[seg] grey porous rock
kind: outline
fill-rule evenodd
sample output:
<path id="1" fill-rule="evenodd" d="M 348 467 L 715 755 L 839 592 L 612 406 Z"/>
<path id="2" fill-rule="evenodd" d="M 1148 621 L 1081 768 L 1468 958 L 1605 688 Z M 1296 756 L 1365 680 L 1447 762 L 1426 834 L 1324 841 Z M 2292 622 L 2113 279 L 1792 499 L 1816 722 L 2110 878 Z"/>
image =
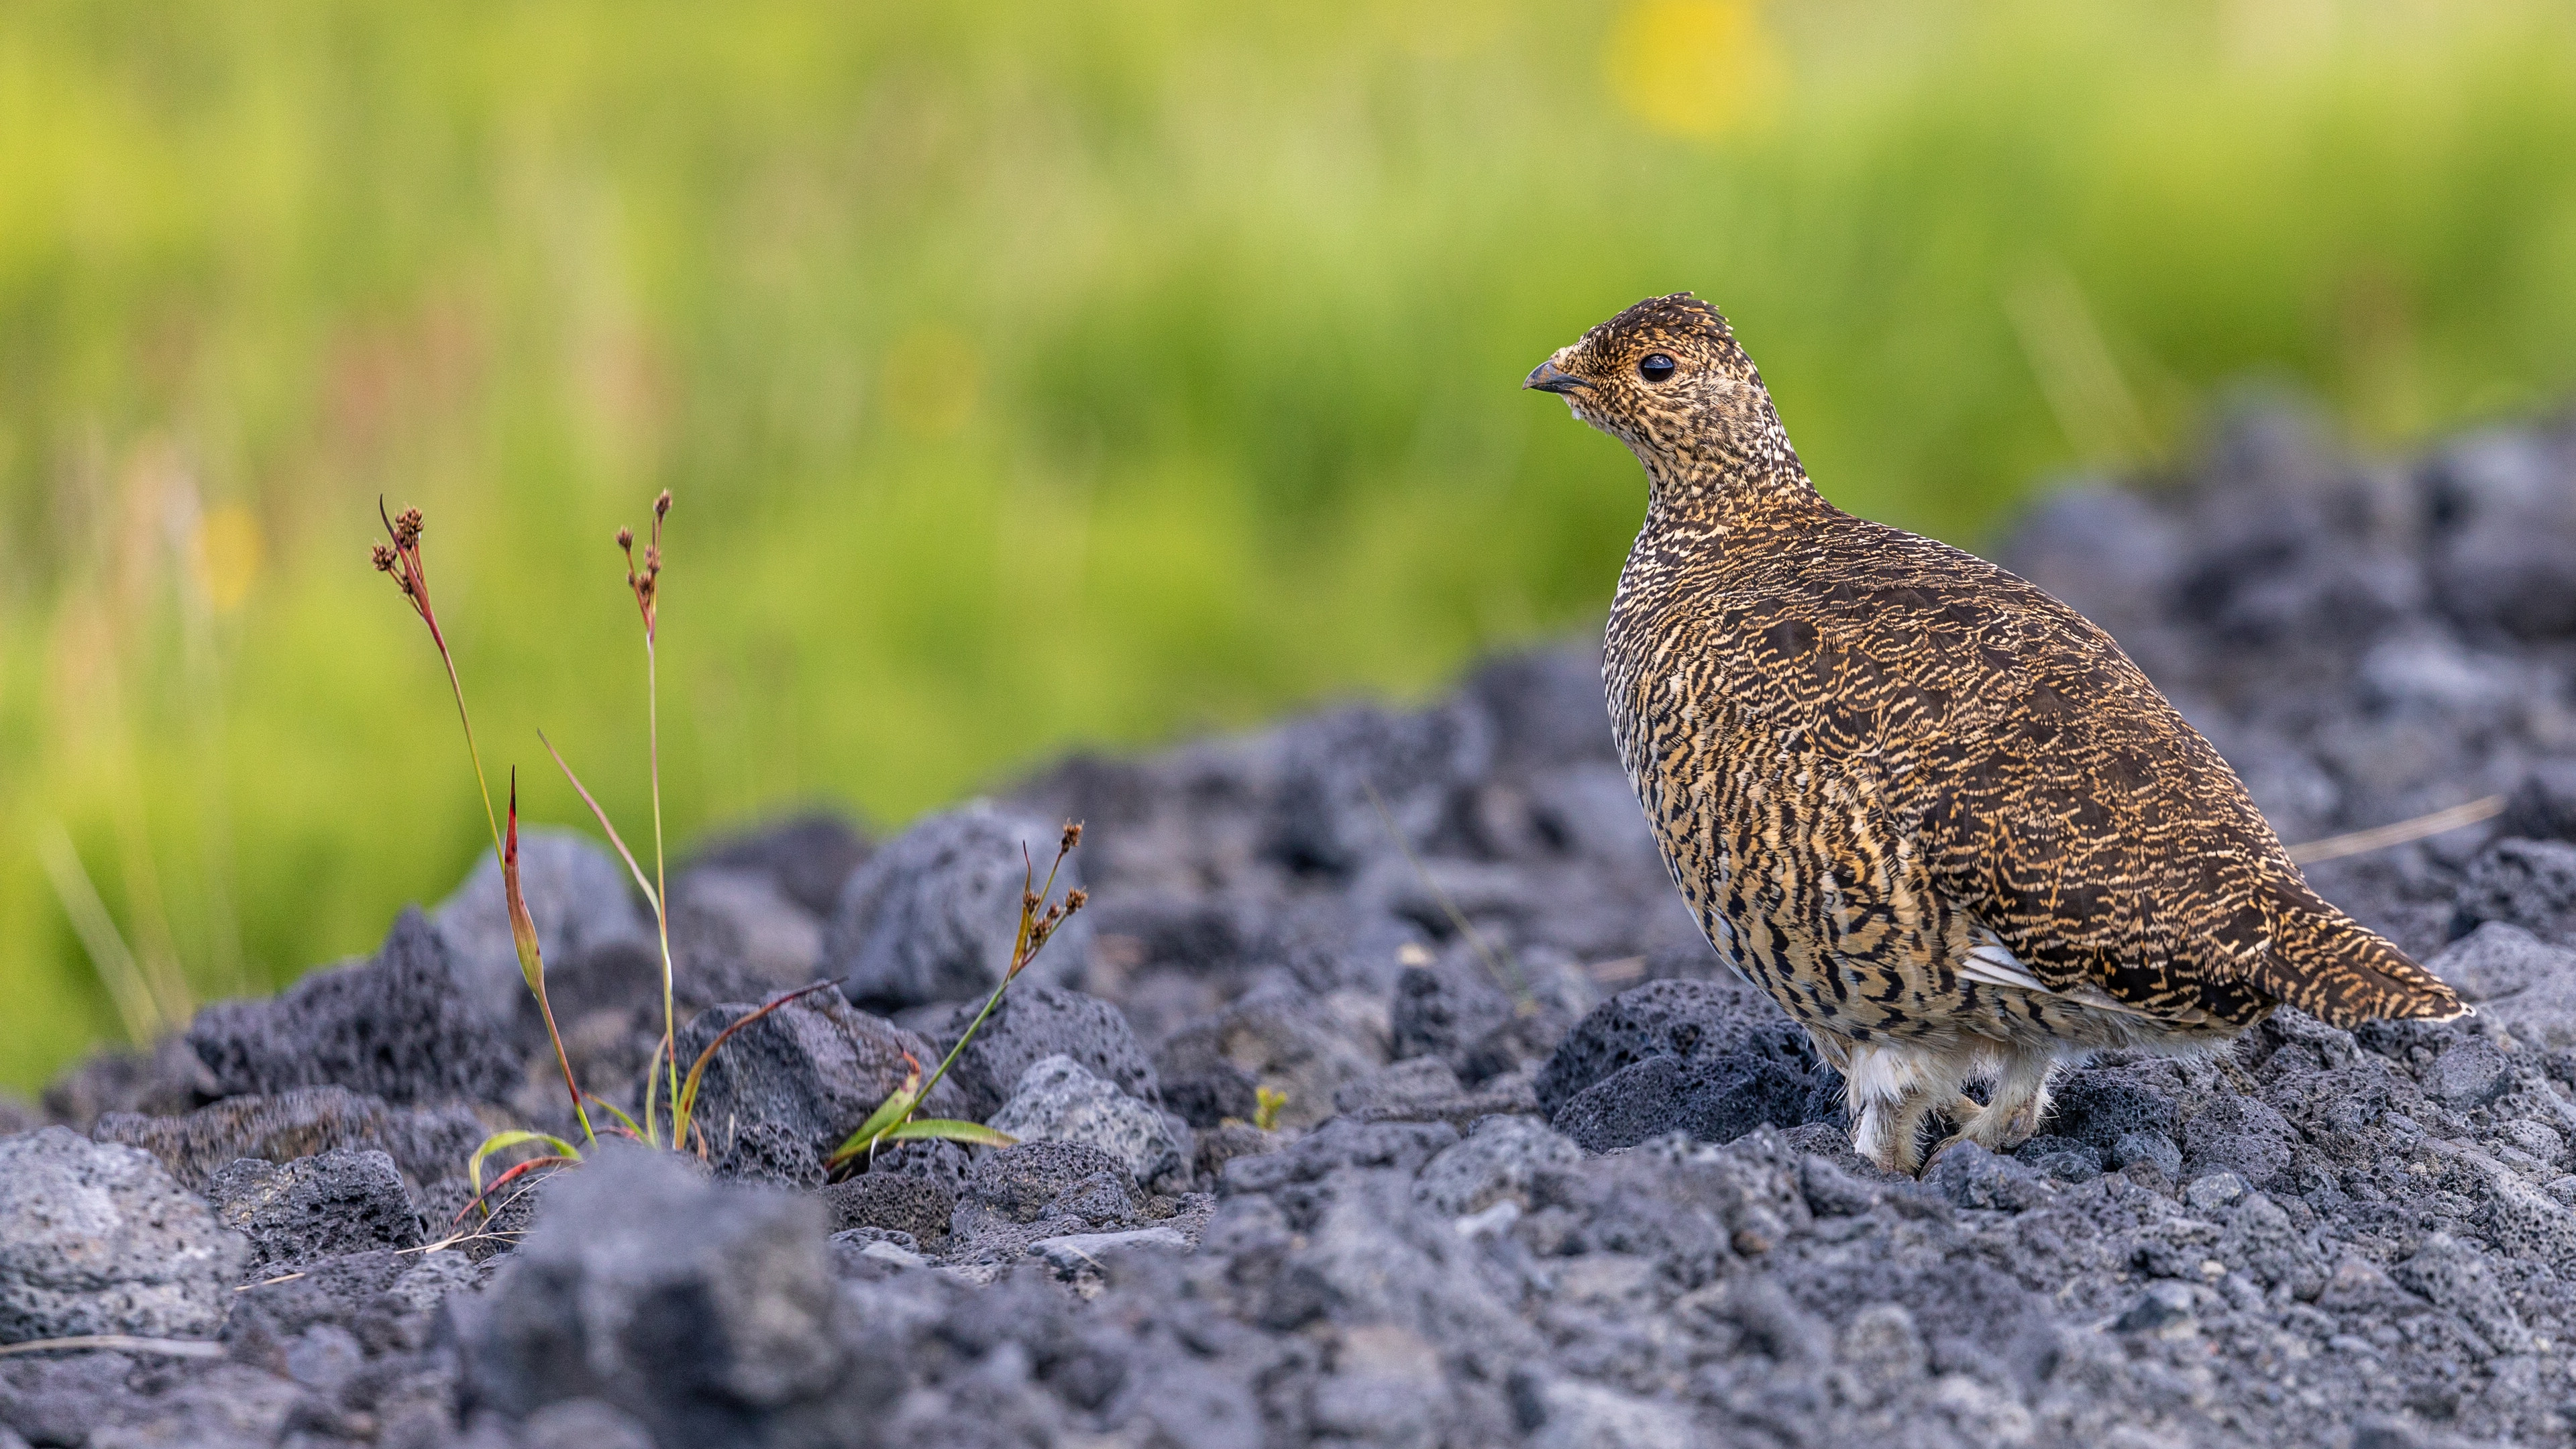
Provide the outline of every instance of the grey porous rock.
<path id="1" fill-rule="evenodd" d="M 852 1352 L 860 1334 L 835 1286 L 822 1203 L 809 1195 L 708 1183 L 681 1158 L 647 1149 L 610 1146 L 552 1188 L 533 1230 L 484 1297 L 458 1322 L 476 1398 L 507 1415 L 532 1417 L 555 1405 L 586 1399 L 613 1403 L 644 1424 L 658 1444 L 846 1442 L 827 1426 L 880 1413 L 902 1373 L 899 1365 Z"/>
<path id="2" fill-rule="evenodd" d="M 372 1249 L 410 1249 L 423 1243 L 423 1223 L 391 1158 L 377 1150 L 337 1149 L 279 1164 L 253 1159 L 238 1160 L 216 1173 L 207 1188 L 221 1222 L 250 1241 L 260 1267 L 276 1269 L 329 1256 Z"/>
<path id="3" fill-rule="evenodd" d="M 1130 1097 L 1159 1106 L 1162 1102 L 1157 1072 L 1126 1018 L 1109 1001 L 1038 981 L 1022 981 L 1006 993 L 961 1051 L 950 1075 L 971 1113 L 981 1119 L 1000 1109 L 1029 1068 L 1045 1057 L 1063 1054 Z M 943 1053 L 955 1046 L 984 1004 L 981 1000 L 959 1003 L 933 1043 Z"/>
<path id="4" fill-rule="evenodd" d="M 151 1152 L 187 1187 L 202 1192 L 217 1171 L 239 1158 L 286 1162 L 339 1149 L 371 1149 L 386 1154 L 414 1188 L 462 1176 L 474 1148 L 491 1130 L 469 1110 L 457 1105 L 412 1108 L 391 1106 L 380 1099 L 332 1085 L 289 1089 L 274 1096 L 235 1095 L 178 1117 L 120 1113 L 100 1118 L 92 1133 L 98 1140 L 119 1142 Z"/>
<path id="5" fill-rule="evenodd" d="M 991 1117 L 990 1126 L 1019 1138 L 1084 1143 L 1117 1157 L 1138 1180 L 1149 1183 L 1186 1173 L 1193 1151 L 1175 1120 L 1160 1109 L 1128 1095 L 1095 1076 L 1069 1056 L 1058 1054 L 1039 1059 L 1023 1073 L 1010 1100 Z"/>
<path id="6" fill-rule="evenodd" d="M 151 1155 L 130 1147 L 86 1141 L 63 1127 L 0 1139 L 0 1344 L 78 1335 L 120 1334 L 201 1339 L 220 1329 L 251 1251 L 240 1236 L 222 1227 L 206 1204 L 180 1187 Z"/>
<path id="7" fill-rule="evenodd" d="M 694 1124 L 718 1173 L 810 1188 L 823 1184 L 827 1157 L 918 1067 L 926 1078 L 939 1059 L 919 1036 L 852 1007 L 828 988 L 796 999 L 734 1033 L 708 1060 L 694 1108 Z M 751 1003 L 713 1007 L 690 1021 L 680 1034 L 676 1059 L 686 1068 L 723 1032 L 758 1009 Z M 942 1082 L 921 1107 L 924 1117 L 954 1117 L 964 1108 L 955 1091 Z"/>
<path id="8" fill-rule="evenodd" d="M 201 1010 L 187 1031 L 187 1040 L 210 1071 L 219 1096 L 280 1093 L 301 1087 L 338 1086 L 398 1103 L 504 1099 L 518 1075 L 519 1054 L 509 1042 L 506 1021 L 495 1017 L 493 994 L 461 968 L 445 936 L 416 910 L 407 910 L 373 959 L 317 971 L 272 1000 L 221 1002 Z M 507 990 L 525 995 L 514 968 Z"/>
<path id="9" fill-rule="evenodd" d="M 999 982 L 1010 964 L 1024 886 L 1029 887 L 1031 866 L 1042 878 L 1058 848 L 1063 824 L 978 804 L 926 818 L 886 844 L 851 876 L 839 898 L 825 938 L 826 959 L 852 1002 L 882 1011 L 980 996 Z M 1052 939 L 1026 974 L 1029 980 L 1077 985 L 1087 965 L 1092 928 L 1076 914 Z M 1083 884 L 1078 858 L 1068 859 L 1055 881 L 1058 894 Z"/>

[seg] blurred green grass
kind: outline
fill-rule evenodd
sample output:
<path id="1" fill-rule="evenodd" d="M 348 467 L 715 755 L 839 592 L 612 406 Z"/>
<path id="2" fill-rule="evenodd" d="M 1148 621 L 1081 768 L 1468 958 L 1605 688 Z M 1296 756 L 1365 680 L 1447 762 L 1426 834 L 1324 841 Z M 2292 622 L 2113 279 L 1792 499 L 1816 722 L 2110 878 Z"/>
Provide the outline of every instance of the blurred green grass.
<path id="1" fill-rule="evenodd" d="M 675 490 L 663 633 L 667 786 L 675 836 L 819 797 L 891 824 L 1077 744 L 1131 745 L 1249 721 L 1331 693 L 1429 691 L 1478 649 L 1595 620 L 1641 506 L 1633 463 L 1515 382 L 1545 352 L 1639 295 L 1692 287 L 1729 308 L 1826 491 L 1851 509 L 1977 545 L 2034 482 L 2074 467 L 2151 467 L 2187 440 L 2214 387 L 2251 371 L 2308 389 L 2372 445 L 2551 404 L 2576 375 L 2576 14 L 2543 3 L 1625 3 L 847 6 L 814 3 L 30 4 L 0 8 L 0 1000 L 0 1082 L 30 1085 L 120 1024 L 63 902 L 84 875 L 145 968 L 202 996 L 265 988 L 376 940 L 401 902 L 443 894 L 484 836 L 433 655 L 365 554 L 378 497 L 427 510 L 432 575 L 492 762 L 522 764 L 533 817 L 581 816 L 535 744 L 542 723 L 631 830 L 643 824 L 642 657 L 611 533 Z"/>

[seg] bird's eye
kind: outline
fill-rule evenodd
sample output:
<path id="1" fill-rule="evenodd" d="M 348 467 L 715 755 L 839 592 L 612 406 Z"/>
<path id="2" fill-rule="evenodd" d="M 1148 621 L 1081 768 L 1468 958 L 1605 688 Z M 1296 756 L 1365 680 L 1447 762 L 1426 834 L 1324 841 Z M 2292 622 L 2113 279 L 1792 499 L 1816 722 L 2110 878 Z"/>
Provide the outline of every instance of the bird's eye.
<path id="1" fill-rule="evenodd" d="M 1659 352 L 1649 354 L 1638 362 L 1639 375 L 1648 383 L 1660 383 L 1673 375 L 1677 367 L 1675 360 L 1668 355 Z"/>

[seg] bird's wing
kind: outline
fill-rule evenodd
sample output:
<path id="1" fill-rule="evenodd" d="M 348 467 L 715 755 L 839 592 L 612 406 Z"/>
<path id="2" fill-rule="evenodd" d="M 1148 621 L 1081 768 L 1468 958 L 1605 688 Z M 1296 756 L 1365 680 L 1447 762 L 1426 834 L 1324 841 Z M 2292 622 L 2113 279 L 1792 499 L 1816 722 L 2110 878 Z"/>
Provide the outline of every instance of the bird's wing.
<path id="1" fill-rule="evenodd" d="M 2024 667 L 1996 669 L 1985 702 L 1925 746 L 1917 830 L 1944 893 L 1976 923 L 1976 942 L 1959 974 L 2187 1025 L 2246 1022 L 2271 1001 L 2286 1001 L 2338 1026 L 2378 1017 L 2451 1018 L 2466 1010 L 2452 991 L 2404 953 L 2313 893 L 2226 763 L 2103 637 L 2090 653 L 2063 649 L 2062 621 L 2044 622 Z"/>
<path id="2" fill-rule="evenodd" d="M 2204 1008 L 2182 1007 L 2159 1011 L 2121 1000 L 2090 980 L 2052 985 L 2033 974 L 1990 928 L 1978 923 L 1971 929 L 1976 943 L 1955 966 L 1955 974 L 1962 980 L 2060 997 L 2101 1010 L 2155 1019 L 2185 1026 L 2208 1024 L 2212 1017 Z"/>
<path id="3" fill-rule="evenodd" d="M 2271 897 L 2298 873 L 2232 771 L 2101 629 L 1999 567 L 1930 540 L 1854 520 L 1772 567 L 1770 596 L 1814 626 L 1799 663 L 1812 677 L 1793 690 L 1820 746 L 1871 759 L 1891 826 L 1911 839 L 1943 897 L 1978 924 L 1994 948 L 1965 967 L 1970 979 L 2050 991 L 2170 1020 L 2251 1020 L 2283 992 L 2256 988 L 2272 944 Z"/>
<path id="4" fill-rule="evenodd" d="M 2261 1004 L 2245 987 L 2267 949 L 2270 927 L 2264 906 L 2277 875 L 2296 872 L 2233 772 L 2100 630 L 2032 591 L 1979 619 L 1966 653 L 1916 654 L 1925 669 L 1963 669 L 1976 683 L 1945 729 L 1919 742 L 1919 775 L 1908 794 L 1915 831 L 1940 887 L 2054 991 L 2092 994 L 2159 1016 L 2251 1016 Z"/>

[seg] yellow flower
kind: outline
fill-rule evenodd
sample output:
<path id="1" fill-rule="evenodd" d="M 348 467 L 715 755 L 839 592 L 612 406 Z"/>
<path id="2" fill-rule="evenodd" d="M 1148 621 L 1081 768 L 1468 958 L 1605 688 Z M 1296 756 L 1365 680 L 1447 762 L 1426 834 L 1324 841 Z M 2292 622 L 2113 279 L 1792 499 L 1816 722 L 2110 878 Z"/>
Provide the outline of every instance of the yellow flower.
<path id="1" fill-rule="evenodd" d="M 1752 0 L 1630 0 L 1617 15 L 1605 44 L 1604 65 L 1609 87 L 1620 105 L 1653 132 L 1679 137 L 1710 138 L 1741 130 L 1768 118 L 1785 84 L 1781 57 Z"/>

